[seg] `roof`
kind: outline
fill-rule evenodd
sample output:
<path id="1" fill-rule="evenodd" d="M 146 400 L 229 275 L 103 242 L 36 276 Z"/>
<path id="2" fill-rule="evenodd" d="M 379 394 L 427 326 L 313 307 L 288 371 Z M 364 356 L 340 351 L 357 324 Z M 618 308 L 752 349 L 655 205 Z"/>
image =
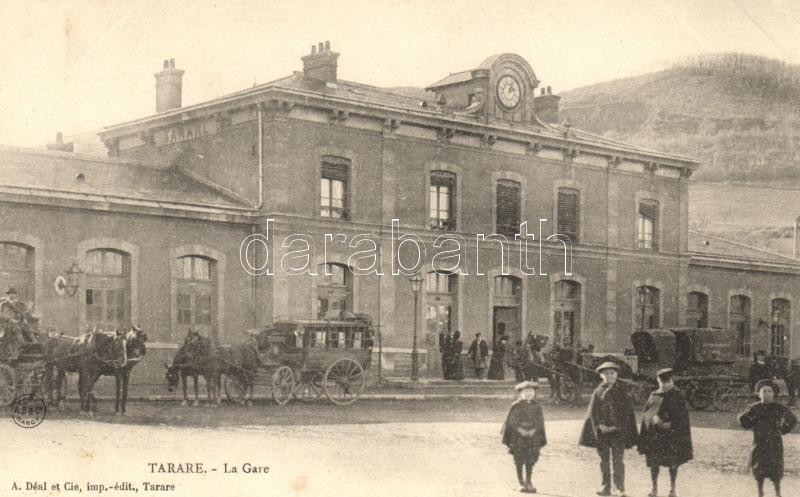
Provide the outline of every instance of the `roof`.
<path id="1" fill-rule="evenodd" d="M 7 192 L 54 194 L 78 194 L 103 196 L 107 202 L 113 198 L 197 205 L 225 208 L 241 209 L 247 206 L 228 195 L 196 180 L 174 167 L 170 168 L 141 162 L 32 149 L 0 146 L 0 188 Z"/>
<path id="2" fill-rule="evenodd" d="M 473 70 L 468 70 L 455 73 L 452 73 L 448 76 L 426 87 L 426 90 L 437 88 L 459 83 L 468 81 L 473 79 Z"/>
<path id="3" fill-rule="evenodd" d="M 440 109 L 431 98 L 423 99 L 405 94 L 370 85 L 340 80 L 332 84 L 304 77 L 303 72 L 297 71 L 290 76 L 223 96 L 209 101 L 180 108 L 107 127 L 100 134 L 102 138 L 123 135 L 134 130 L 139 130 L 157 121 L 167 121 L 193 111 L 229 104 L 242 99 L 257 99 L 261 94 L 272 91 L 288 91 L 296 97 L 316 97 L 329 98 L 339 103 L 361 105 L 387 111 L 411 112 L 418 117 L 459 121 L 469 125 L 486 125 L 475 121 L 474 116 L 460 116 L 451 109 Z M 488 123 L 492 127 L 512 133 L 526 133 L 561 140 L 567 139 L 577 144 L 583 143 L 633 153 L 685 163 L 691 168 L 699 164 L 695 159 L 683 156 L 645 149 L 572 128 L 538 122 L 536 126 L 524 126 L 497 119 Z M 447 77 L 459 78 L 471 71 L 464 71 Z M 513 57 L 509 53 L 501 56 Z"/>
<path id="4" fill-rule="evenodd" d="M 717 255 L 727 257 L 741 258 L 750 260 L 800 264 L 800 261 L 790 257 L 739 242 L 704 233 L 694 230 L 689 230 L 688 247 L 690 253 L 709 255 Z"/>

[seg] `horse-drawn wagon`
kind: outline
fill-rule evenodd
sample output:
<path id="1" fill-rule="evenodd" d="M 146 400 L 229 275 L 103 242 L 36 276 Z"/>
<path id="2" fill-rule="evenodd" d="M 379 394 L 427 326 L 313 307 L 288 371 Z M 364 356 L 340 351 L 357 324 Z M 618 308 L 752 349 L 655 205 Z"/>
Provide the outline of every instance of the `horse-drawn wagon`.
<path id="1" fill-rule="evenodd" d="M 743 364 L 738 358 L 729 331 L 721 328 L 673 328 L 645 330 L 633 333 L 631 339 L 638 359 L 639 375 L 655 383 L 656 370 L 667 367 L 675 369 L 675 384 L 686 393 L 688 403 L 696 409 L 705 409 L 712 405 L 718 410 L 727 411 L 733 409 L 738 398 L 749 395 L 748 388 L 747 364 Z"/>
<path id="2" fill-rule="evenodd" d="M 584 349 L 556 347 L 548 355 L 546 369 L 555 396 L 560 400 L 566 402 L 571 401 L 577 403 L 582 399 L 584 394 L 588 394 L 602 381 L 595 369 L 604 362 L 613 362 L 619 366 L 619 381 L 627 385 L 631 396 L 637 404 L 644 404 L 652 390 L 650 382 L 644 377 L 637 374 L 636 359 L 623 354 L 603 353 L 597 353 Z"/>
<path id="3" fill-rule="evenodd" d="M 319 398 L 324 394 L 328 400 L 338 405 L 352 404 L 363 392 L 366 382 L 366 372 L 371 363 L 373 340 L 373 331 L 370 318 L 361 317 L 351 320 L 334 321 L 310 320 L 280 321 L 259 333 L 256 338 L 260 366 L 255 374 L 254 383 L 271 383 L 273 399 L 283 406 L 293 398 Z M 242 381 L 242 375 L 226 374 L 224 388 L 229 399 L 240 399 L 244 397 L 247 385 Z"/>

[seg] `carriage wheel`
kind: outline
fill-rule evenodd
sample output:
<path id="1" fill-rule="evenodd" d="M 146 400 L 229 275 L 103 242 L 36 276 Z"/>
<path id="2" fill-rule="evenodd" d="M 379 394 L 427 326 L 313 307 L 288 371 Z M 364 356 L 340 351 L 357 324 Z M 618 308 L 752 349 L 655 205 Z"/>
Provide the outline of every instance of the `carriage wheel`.
<path id="1" fill-rule="evenodd" d="M 736 408 L 738 389 L 730 385 L 717 385 L 712 391 L 711 399 L 713 407 L 717 410 L 723 412 L 729 412 Z"/>
<path id="2" fill-rule="evenodd" d="M 300 382 L 295 390 L 295 396 L 304 400 L 317 399 L 321 397 L 323 393 L 323 372 L 307 372 L 302 373 Z"/>
<path id="3" fill-rule="evenodd" d="M 709 384 L 701 382 L 690 382 L 687 388 L 687 400 L 692 407 L 698 410 L 704 410 L 712 404 L 712 386 Z"/>
<path id="4" fill-rule="evenodd" d="M 285 365 L 278 368 L 272 376 L 272 395 L 275 401 L 280 405 L 286 405 L 291 399 L 295 385 L 294 374 L 291 368 Z"/>
<path id="5" fill-rule="evenodd" d="M 0 365 L 0 405 L 7 405 L 11 403 L 16 396 L 16 378 L 15 371 L 7 365 Z"/>
<path id="6" fill-rule="evenodd" d="M 228 400 L 241 403 L 244 399 L 245 395 L 245 385 L 234 376 L 226 375 L 225 374 L 224 387 L 225 394 Z"/>
<path id="7" fill-rule="evenodd" d="M 355 402 L 362 392 L 365 386 L 366 380 L 363 369 L 360 364 L 351 359 L 339 359 L 328 367 L 325 371 L 322 384 L 325 393 L 328 399 L 335 404 L 340 405 L 346 405 Z"/>

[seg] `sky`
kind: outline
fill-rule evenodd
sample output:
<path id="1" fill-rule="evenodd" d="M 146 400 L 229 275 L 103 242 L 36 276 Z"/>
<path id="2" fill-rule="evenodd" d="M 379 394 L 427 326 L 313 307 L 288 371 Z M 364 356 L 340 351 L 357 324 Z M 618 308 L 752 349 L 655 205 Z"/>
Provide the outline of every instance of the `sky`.
<path id="1" fill-rule="evenodd" d="M 0 145 L 38 147 L 53 141 L 57 130 L 68 136 L 155 114 L 155 77 L 164 59 L 173 58 L 183 71 L 183 105 L 197 103 L 286 76 L 302 68 L 300 57 L 309 53 L 311 45 L 328 39 L 339 54 L 339 78 L 379 86 L 426 86 L 453 72 L 474 68 L 490 54 L 514 52 L 528 60 L 540 80 L 557 92 L 594 83 L 660 70 L 671 62 L 693 54 L 736 51 L 757 54 L 800 64 L 800 0 L 353 0 L 314 3 L 303 0 L 1 0 L 0 13 Z"/>

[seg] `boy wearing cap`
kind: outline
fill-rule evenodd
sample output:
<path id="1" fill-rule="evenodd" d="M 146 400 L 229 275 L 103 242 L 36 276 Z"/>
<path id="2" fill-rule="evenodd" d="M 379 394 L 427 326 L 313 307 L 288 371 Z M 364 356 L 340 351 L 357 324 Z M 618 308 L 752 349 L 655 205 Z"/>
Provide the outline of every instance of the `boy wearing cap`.
<path id="1" fill-rule="evenodd" d="M 741 426 L 746 429 L 753 429 L 754 442 L 750 458 L 750 467 L 757 484 L 759 497 L 763 497 L 763 483 L 766 478 L 772 479 L 776 496 L 780 497 L 780 482 L 783 476 L 784 465 L 782 435 L 791 432 L 798 420 L 791 411 L 773 400 L 778 391 L 778 386 L 772 380 L 764 379 L 755 384 L 755 388 L 760 400 L 756 403 L 750 405 L 738 417 Z"/>
<path id="2" fill-rule="evenodd" d="M 638 451 L 645 456 L 647 465 L 651 470 L 652 489 L 648 497 L 657 497 L 657 484 L 660 466 L 669 467 L 670 483 L 669 497 L 676 497 L 676 483 L 678 466 L 692 459 L 693 455 L 689 416 L 684 397 L 674 385 L 674 372 L 670 367 L 657 371 L 658 390 L 652 392 L 645 406 L 638 444 Z"/>
<path id="3" fill-rule="evenodd" d="M 594 391 L 589 404 L 587 416 L 579 441 L 579 445 L 598 449 L 602 478 L 602 487 L 596 495 L 611 496 L 612 468 L 613 466 L 613 481 L 619 496 L 625 496 L 624 483 L 625 476 L 623 458 L 625 449 L 636 445 L 638 436 L 634 411 L 629 397 L 624 387 L 617 380 L 619 366 L 612 362 L 605 362 L 595 370 L 604 380 Z"/>
<path id="4" fill-rule="evenodd" d="M 518 480 L 521 487 L 520 491 L 524 493 L 535 493 L 536 491 L 531 482 L 532 470 L 538 459 L 541 447 L 547 444 L 542 407 L 535 400 L 537 383 L 530 381 L 522 381 L 515 388 L 520 397 L 512 404 L 503 428 L 502 443 L 509 447 L 509 452 L 513 454 Z"/>

